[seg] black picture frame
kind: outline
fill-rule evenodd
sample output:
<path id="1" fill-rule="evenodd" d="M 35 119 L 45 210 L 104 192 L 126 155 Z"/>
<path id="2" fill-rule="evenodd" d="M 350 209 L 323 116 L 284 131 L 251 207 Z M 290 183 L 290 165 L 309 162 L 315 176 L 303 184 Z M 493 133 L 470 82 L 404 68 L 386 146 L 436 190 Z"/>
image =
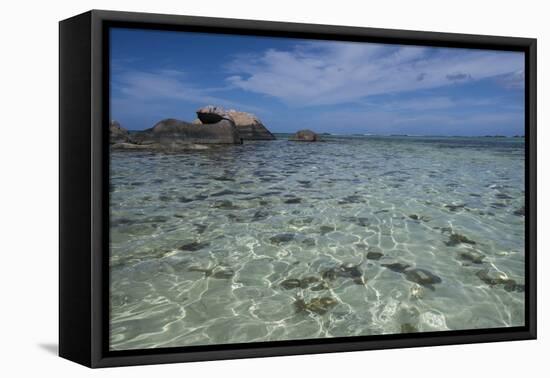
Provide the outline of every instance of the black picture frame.
<path id="1" fill-rule="evenodd" d="M 60 356 L 90 367 L 101 367 L 257 357 L 458 344 L 536 339 L 536 39 L 320 25 L 152 14 L 93 10 L 62 21 L 59 25 L 59 118 L 60 135 L 59 144 L 59 352 Z M 521 327 L 357 337 L 150 349 L 146 350 L 108 351 L 108 304 L 109 252 L 108 181 L 109 65 L 108 32 L 112 26 L 146 29 L 189 31 L 212 33 L 333 40 L 515 51 L 525 52 L 526 218 L 525 326 Z"/>

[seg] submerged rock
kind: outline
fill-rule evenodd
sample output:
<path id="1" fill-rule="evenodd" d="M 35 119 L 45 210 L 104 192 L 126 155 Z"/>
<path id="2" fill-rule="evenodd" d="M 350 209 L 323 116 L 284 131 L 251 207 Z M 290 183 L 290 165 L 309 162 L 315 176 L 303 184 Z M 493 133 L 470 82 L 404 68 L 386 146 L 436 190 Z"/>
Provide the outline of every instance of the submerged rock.
<path id="1" fill-rule="evenodd" d="M 288 290 L 290 289 L 299 288 L 301 287 L 301 281 L 298 279 L 286 279 L 281 283 L 281 287 Z"/>
<path id="2" fill-rule="evenodd" d="M 477 272 L 476 271 L 476 276 L 481 280 L 488 285 L 492 286 L 498 284 L 499 282 L 497 278 L 495 277 L 490 277 L 488 269 L 484 269 Z"/>
<path id="3" fill-rule="evenodd" d="M 297 132 L 290 138 L 289 139 L 290 141 L 311 142 L 316 142 L 321 141 L 321 139 L 319 135 L 312 131 L 308 129 L 304 129 Z"/>
<path id="4" fill-rule="evenodd" d="M 231 201 L 227 200 L 223 200 L 221 201 L 217 201 L 211 205 L 214 208 L 225 210 L 235 210 L 240 209 L 238 206 L 234 205 Z"/>
<path id="5" fill-rule="evenodd" d="M 477 243 L 474 241 L 469 239 L 465 236 L 461 234 L 457 233 L 451 233 L 449 237 L 449 240 L 444 243 L 448 246 L 455 246 L 462 243 L 467 244 L 475 245 Z"/>
<path id="6" fill-rule="evenodd" d="M 225 176 L 216 176 L 218 177 L 213 177 L 212 179 L 217 181 L 228 182 L 234 182 L 235 180 L 234 178 Z"/>
<path id="7" fill-rule="evenodd" d="M 345 263 L 340 266 L 340 273 L 338 273 L 342 276 L 348 276 L 354 278 L 361 277 L 363 273 L 359 266 L 360 265 L 355 265 L 351 263 Z"/>
<path id="8" fill-rule="evenodd" d="M 334 269 L 329 269 L 322 272 L 322 278 L 333 281 L 332 280 L 336 279 L 337 275 L 337 271 L 333 268 Z"/>
<path id="9" fill-rule="evenodd" d="M 435 291 L 435 287 L 433 285 L 441 283 L 442 281 L 440 277 L 426 270 L 416 268 L 418 269 L 411 269 L 405 271 L 405 278 L 409 281 L 414 282 L 420 285 L 428 288 Z"/>
<path id="10" fill-rule="evenodd" d="M 269 239 L 272 244 L 276 244 L 276 245 L 284 243 L 287 243 L 294 240 L 295 238 L 295 234 L 289 233 L 283 233 L 274 236 Z"/>
<path id="11" fill-rule="evenodd" d="M 195 272 L 204 273 L 205 276 L 209 276 L 211 273 L 213 269 L 214 268 L 205 268 L 197 266 L 192 266 L 188 268 L 189 273 L 190 272 Z"/>
<path id="12" fill-rule="evenodd" d="M 427 216 L 420 216 L 416 214 L 412 214 L 408 216 L 410 219 L 418 221 L 422 221 L 427 222 L 431 220 L 431 218 Z"/>
<path id="13" fill-rule="evenodd" d="M 475 264 L 482 264 L 485 257 L 485 255 L 479 252 L 475 251 L 467 251 L 459 253 L 459 257 L 463 260 L 471 262 Z"/>
<path id="14" fill-rule="evenodd" d="M 330 281 L 334 280 L 339 277 L 353 279 L 356 284 L 364 284 L 365 282 L 362 269 L 360 267 L 361 264 L 346 263 L 342 264 L 342 265 L 328 269 L 322 272 L 322 278 Z"/>
<path id="15" fill-rule="evenodd" d="M 269 216 L 269 212 L 268 212 L 264 210 L 259 210 L 254 213 L 252 220 L 255 221 L 259 221 L 265 219 Z"/>
<path id="16" fill-rule="evenodd" d="M 303 240 L 302 239 L 302 244 L 306 246 L 311 247 L 316 245 L 316 243 L 315 239 L 311 238 L 307 238 Z"/>
<path id="17" fill-rule="evenodd" d="M 366 217 L 349 216 L 340 218 L 344 221 L 349 222 L 361 227 L 366 227 L 370 225 L 370 219 Z M 359 196 L 349 196 L 351 197 L 355 197 L 359 198 Z M 352 203 L 350 202 L 345 202 L 348 203 Z"/>
<path id="18" fill-rule="evenodd" d="M 300 218 L 295 218 L 289 221 L 289 225 L 290 224 L 294 226 L 301 227 L 312 223 L 314 219 L 313 217 L 304 217 Z"/>
<path id="19" fill-rule="evenodd" d="M 298 204 L 302 202 L 301 198 L 291 198 L 286 200 L 285 199 L 284 203 L 289 204 Z"/>
<path id="20" fill-rule="evenodd" d="M 314 313 L 318 315 L 322 315 L 338 304 L 337 300 L 331 297 L 322 297 L 318 298 L 315 298 L 308 302 L 307 302 L 302 298 L 297 298 L 294 303 L 295 308 L 297 313 L 306 311 Z"/>
<path id="21" fill-rule="evenodd" d="M 212 278 L 217 279 L 229 279 L 233 277 L 235 273 L 232 269 L 228 268 L 221 267 L 217 266 L 219 267 L 214 268 L 209 276 Z"/>
<path id="22" fill-rule="evenodd" d="M 197 251 L 204 248 L 208 247 L 210 244 L 207 242 L 202 242 L 192 241 L 194 242 L 187 243 L 183 245 L 178 248 L 179 250 L 188 251 Z"/>
<path id="23" fill-rule="evenodd" d="M 514 211 L 513 214 L 517 216 L 525 216 L 525 206 L 522 206 L 522 207 Z"/>
<path id="24" fill-rule="evenodd" d="M 508 277 L 502 273 L 496 273 L 495 275 L 491 275 L 488 269 L 484 269 L 476 272 L 476 276 L 481 280 L 488 285 L 492 287 L 498 285 L 503 285 L 504 290 L 511 292 L 515 291 L 522 292 L 526 289 L 524 284 L 519 284 L 514 280 Z"/>
<path id="25" fill-rule="evenodd" d="M 161 215 L 156 215 L 158 216 L 151 216 L 144 219 L 144 222 L 157 223 L 163 223 L 168 221 L 169 219 L 169 217 Z"/>
<path id="26" fill-rule="evenodd" d="M 495 198 L 500 199 L 505 199 L 503 200 L 512 199 L 514 198 L 505 193 L 497 193 L 495 196 Z"/>
<path id="27" fill-rule="evenodd" d="M 239 223 L 243 223 L 248 221 L 248 218 L 243 217 L 245 216 L 240 216 L 230 213 L 225 216 L 233 222 Z"/>
<path id="28" fill-rule="evenodd" d="M 208 226 L 203 224 L 195 223 L 194 225 L 196 228 L 197 233 L 201 234 L 204 233 Z"/>
<path id="29" fill-rule="evenodd" d="M 327 290 L 329 287 L 325 280 L 320 282 L 320 283 L 312 287 L 311 288 L 312 291 L 318 291 Z"/>
<path id="30" fill-rule="evenodd" d="M 249 194 L 245 192 L 238 192 L 230 190 L 225 189 L 211 194 L 210 193 L 210 197 L 218 197 L 230 195 L 243 194 Z"/>
<path id="31" fill-rule="evenodd" d="M 364 199 L 364 197 L 359 195 L 351 195 L 344 197 L 337 202 L 340 204 L 350 204 L 361 203 L 365 202 Z"/>
<path id="32" fill-rule="evenodd" d="M 288 279 L 284 280 L 281 284 L 281 288 L 282 287 L 287 290 L 297 288 L 306 289 L 312 284 L 317 283 L 322 280 L 315 276 L 307 276 L 301 279 L 293 278 Z"/>
<path id="33" fill-rule="evenodd" d="M 313 283 L 319 282 L 320 280 L 318 277 L 314 276 L 307 276 L 301 279 L 301 281 L 303 286 L 307 286 Z"/>
<path id="34" fill-rule="evenodd" d="M 384 255 L 381 251 L 375 250 L 369 250 L 366 255 L 366 258 L 370 260 L 378 260 L 384 256 Z"/>
<path id="35" fill-rule="evenodd" d="M 401 333 L 415 333 L 419 331 L 417 327 L 409 323 L 403 323 L 401 326 Z"/>
<path id="36" fill-rule="evenodd" d="M 466 205 L 464 204 L 456 204 L 458 205 L 452 204 L 448 204 L 443 206 L 451 211 L 455 212 L 461 209 L 464 209 Z"/>
<path id="37" fill-rule="evenodd" d="M 410 265 L 408 264 L 403 263 L 399 262 L 396 262 L 392 263 L 385 263 L 380 265 L 392 271 L 399 273 L 403 273 L 406 269 L 410 267 Z"/>
<path id="38" fill-rule="evenodd" d="M 324 235 L 331 232 L 335 231 L 335 227 L 333 226 L 322 225 L 320 228 L 320 231 L 321 235 Z"/>

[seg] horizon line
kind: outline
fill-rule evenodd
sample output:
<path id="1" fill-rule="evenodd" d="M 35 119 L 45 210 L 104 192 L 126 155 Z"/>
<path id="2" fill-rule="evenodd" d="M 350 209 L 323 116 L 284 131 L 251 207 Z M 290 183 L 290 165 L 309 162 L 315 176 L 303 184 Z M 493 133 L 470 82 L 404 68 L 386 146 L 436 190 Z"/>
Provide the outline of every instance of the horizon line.
<path id="1" fill-rule="evenodd" d="M 318 132 L 314 130 L 311 130 L 317 134 L 328 136 L 361 136 L 366 137 L 370 136 L 379 137 L 466 137 L 470 138 L 477 137 L 488 137 L 511 138 L 525 138 L 525 134 L 487 134 L 469 135 L 465 135 L 433 134 L 416 134 L 394 133 L 385 134 L 377 133 L 348 133 L 321 131 Z M 300 130 L 294 131 L 271 131 L 272 134 L 293 134 Z M 148 129 L 127 129 L 128 131 L 133 132 L 140 132 Z"/>

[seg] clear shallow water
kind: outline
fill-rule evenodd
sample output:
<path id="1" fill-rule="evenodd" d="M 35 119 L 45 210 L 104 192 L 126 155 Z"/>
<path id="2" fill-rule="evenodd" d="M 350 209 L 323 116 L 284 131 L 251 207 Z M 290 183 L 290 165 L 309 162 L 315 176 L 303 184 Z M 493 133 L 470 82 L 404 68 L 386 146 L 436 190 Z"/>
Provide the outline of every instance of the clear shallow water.
<path id="1" fill-rule="evenodd" d="M 325 143 L 296 143 L 281 139 L 172 155 L 137 152 L 112 152 L 111 159 L 111 348 L 115 350 L 379 334 L 517 326 L 524 325 L 524 217 L 517 211 L 524 206 L 524 139 L 498 138 L 328 137 Z"/>

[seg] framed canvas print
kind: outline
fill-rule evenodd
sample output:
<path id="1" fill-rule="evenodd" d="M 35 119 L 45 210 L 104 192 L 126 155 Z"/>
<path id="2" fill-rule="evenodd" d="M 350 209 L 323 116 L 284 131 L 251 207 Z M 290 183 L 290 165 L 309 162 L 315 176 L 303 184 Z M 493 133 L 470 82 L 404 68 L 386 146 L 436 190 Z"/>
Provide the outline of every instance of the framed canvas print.
<path id="1" fill-rule="evenodd" d="M 92 11 L 60 22 L 60 356 L 91 367 L 97 367 L 528 339 L 536 338 L 536 40 L 532 39 L 101 11 Z"/>

